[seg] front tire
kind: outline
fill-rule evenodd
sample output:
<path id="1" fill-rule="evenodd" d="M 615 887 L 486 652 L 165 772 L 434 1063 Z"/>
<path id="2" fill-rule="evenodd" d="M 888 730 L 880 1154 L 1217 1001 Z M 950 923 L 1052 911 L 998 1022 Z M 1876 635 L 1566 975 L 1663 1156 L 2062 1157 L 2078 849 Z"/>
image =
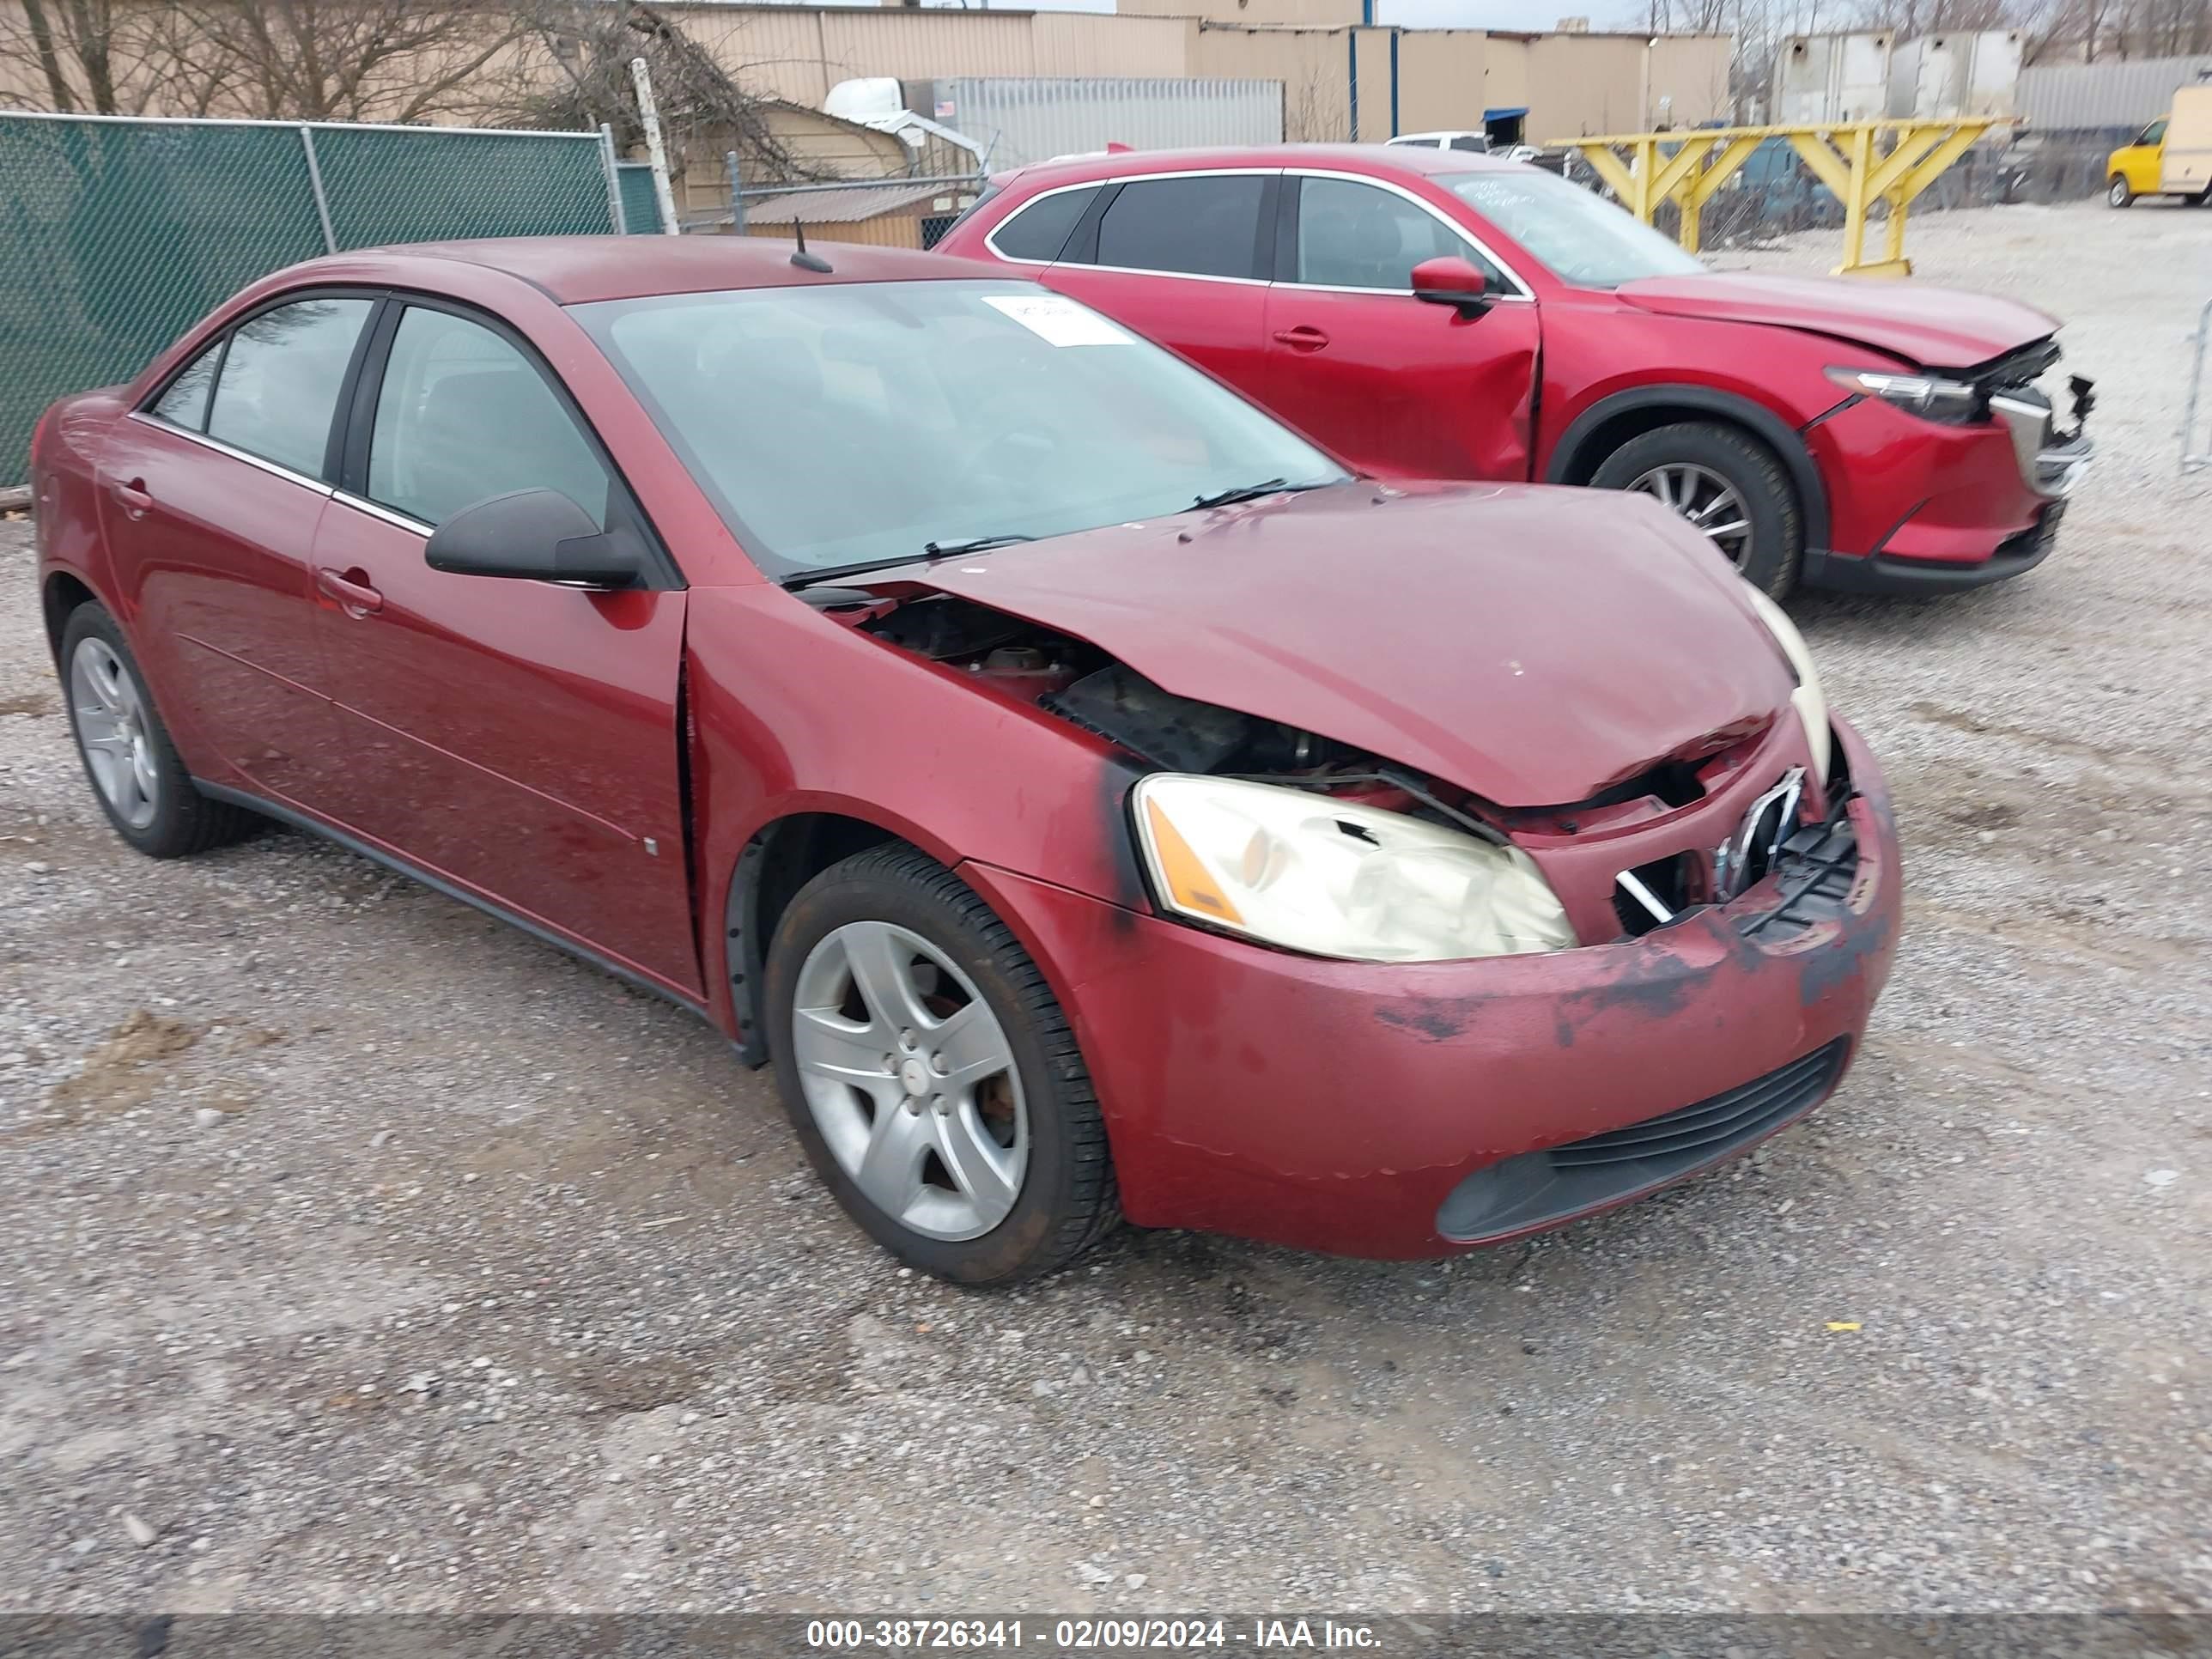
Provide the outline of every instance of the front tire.
<path id="1" fill-rule="evenodd" d="M 971 1287 L 1006 1285 L 1057 1270 L 1097 1241 L 1120 1218 L 1103 1122 L 1073 1034 L 1042 975 L 1002 921 L 952 872 L 908 846 L 868 848 L 815 877 L 781 917 L 767 957 L 767 1000 L 780 1093 L 810 1160 L 847 1213 L 903 1263 Z"/>
<path id="2" fill-rule="evenodd" d="M 1745 579 L 1772 598 L 1780 599 L 1794 586 L 1802 558 L 1803 525 L 1796 491 L 1780 460 L 1765 444 L 1734 426 L 1710 422 L 1686 422 L 1657 428 L 1629 441 L 1600 463 L 1590 480 L 1592 485 L 1651 495 L 1707 537 Z"/>
<path id="3" fill-rule="evenodd" d="M 60 665 L 73 736 L 95 797 L 115 831 L 138 852 L 159 860 L 189 856 L 236 840 L 252 828 L 252 816 L 234 806 L 204 797 L 193 787 L 118 624 L 101 605 L 90 601 L 70 612 L 63 631 Z"/>
<path id="4" fill-rule="evenodd" d="M 2125 209 L 2135 200 L 2135 194 L 2126 179 L 2123 175 L 2114 174 L 2110 180 L 2106 198 L 2109 206 L 2113 209 Z"/>

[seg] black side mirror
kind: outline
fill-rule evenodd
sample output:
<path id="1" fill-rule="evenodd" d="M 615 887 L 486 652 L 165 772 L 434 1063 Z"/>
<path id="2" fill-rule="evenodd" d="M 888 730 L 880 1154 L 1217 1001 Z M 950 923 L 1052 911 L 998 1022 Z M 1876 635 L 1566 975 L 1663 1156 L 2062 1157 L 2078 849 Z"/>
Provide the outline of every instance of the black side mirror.
<path id="1" fill-rule="evenodd" d="M 1427 302 L 1455 306 L 1464 317 L 1479 314 L 1491 304 L 1485 273 L 1469 260 L 1455 256 L 1442 256 L 1420 262 L 1411 268 L 1410 284 L 1416 298 Z"/>
<path id="2" fill-rule="evenodd" d="M 431 568 L 450 573 L 540 580 L 596 588 L 627 588 L 637 586 L 647 563 L 635 533 L 621 526 L 603 532 L 585 508 L 556 490 L 535 488 L 491 496 L 462 509 L 437 527 L 425 544 L 425 559 Z"/>

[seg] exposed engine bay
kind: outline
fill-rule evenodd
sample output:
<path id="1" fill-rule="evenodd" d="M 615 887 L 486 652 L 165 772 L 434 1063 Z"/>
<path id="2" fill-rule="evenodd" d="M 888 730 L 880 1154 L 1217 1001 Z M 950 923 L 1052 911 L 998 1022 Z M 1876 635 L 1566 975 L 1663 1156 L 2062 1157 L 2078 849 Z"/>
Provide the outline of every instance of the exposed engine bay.
<path id="1" fill-rule="evenodd" d="M 1505 838 L 1475 798 L 1323 737 L 1169 692 L 1095 647 L 956 596 L 936 594 L 907 598 L 854 594 L 870 602 L 868 610 L 839 611 L 840 618 L 892 645 L 994 684 L 1126 750 L 1149 766 L 1171 771 L 1256 779 L 1301 787 L 1385 810 L 1411 811 L 1500 842 Z"/>

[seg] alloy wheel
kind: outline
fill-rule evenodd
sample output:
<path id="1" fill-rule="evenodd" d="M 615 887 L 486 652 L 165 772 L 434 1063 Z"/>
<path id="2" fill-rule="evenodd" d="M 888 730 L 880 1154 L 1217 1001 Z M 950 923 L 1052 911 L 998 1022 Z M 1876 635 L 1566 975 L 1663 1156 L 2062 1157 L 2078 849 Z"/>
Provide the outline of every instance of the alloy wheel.
<path id="1" fill-rule="evenodd" d="M 1000 1023 L 973 983 L 942 951 L 916 933 L 889 923 L 864 920 L 840 927 L 817 943 L 798 975 L 792 1014 L 792 1050 L 810 1112 L 832 1157 L 864 1195 L 906 1228 L 933 1239 L 963 1240 L 986 1234 L 1003 1221 L 1019 1197 L 1029 1158 L 1030 1128 L 1018 1070 Z"/>
<path id="2" fill-rule="evenodd" d="M 1713 542 L 1731 563 L 1741 567 L 1750 548 L 1751 524 L 1747 506 L 1737 489 L 1718 472 L 1693 462 L 1674 462 L 1650 468 L 1628 483 L 1626 489 L 1652 495 Z"/>
<path id="3" fill-rule="evenodd" d="M 96 636 L 81 639 L 71 658 L 70 684 L 71 710 L 76 734 L 97 787 L 112 811 L 133 830 L 144 830 L 153 823 L 158 810 L 161 780 L 149 734 L 144 698 L 131 671 L 110 644 Z"/>

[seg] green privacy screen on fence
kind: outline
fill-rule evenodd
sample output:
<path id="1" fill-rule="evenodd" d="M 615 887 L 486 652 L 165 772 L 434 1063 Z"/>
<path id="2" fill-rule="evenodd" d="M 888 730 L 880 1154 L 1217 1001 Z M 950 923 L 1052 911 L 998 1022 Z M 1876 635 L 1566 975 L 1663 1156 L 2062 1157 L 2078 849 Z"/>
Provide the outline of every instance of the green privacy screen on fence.
<path id="1" fill-rule="evenodd" d="M 614 228 L 609 155 L 598 135 L 411 128 L 0 115 L 0 489 L 25 482 L 29 436 L 40 410 L 64 393 L 131 378 L 162 347 L 235 290 L 271 270 L 337 248 L 468 236 L 606 233 Z"/>
<path id="2" fill-rule="evenodd" d="M 618 185 L 625 216 L 625 229 L 630 234 L 659 234 L 660 229 L 659 210 L 652 169 L 647 163 L 625 162 L 618 164 Z"/>

